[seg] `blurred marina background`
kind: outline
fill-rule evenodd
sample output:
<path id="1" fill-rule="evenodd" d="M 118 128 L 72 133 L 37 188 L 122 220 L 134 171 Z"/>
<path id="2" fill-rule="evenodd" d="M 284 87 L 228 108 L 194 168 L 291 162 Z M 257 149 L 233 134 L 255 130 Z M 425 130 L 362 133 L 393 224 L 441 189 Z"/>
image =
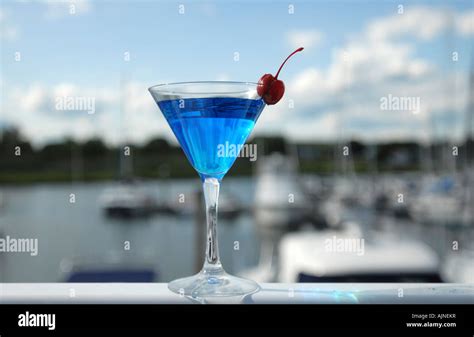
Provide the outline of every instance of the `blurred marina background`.
<path id="1" fill-rule="evenodd" d="M 115 4 L 99 1 L 3 1 L 0 8 L 1 71 L 0 76 L 0 238 L 38 238 L 38 254 L 0 252 L 0 282 L 166 282 L 201 269 L 205 230 L 200 182 L 146 89 L 157 82 L 201 80 L 257 81 L 263 73 L 273 71 L 282 55 L 295 46 L 305 45 L 305 52 L 281 74 L 288 88 L 282 103 L 265 109 L 248 143 L 257 147 L 257 158 L 239 158 L 222 183 L 219 213 L 219 243 L 222 262 L 229 272 L 264 282 L 474 282 L 474 58 L 473 51 L 474 13 L 471 2 L 395 2 L 244 2 L 120 2 Z M 58 108 L 58 102 L 73 100 L 71 108 Z M 396 100 L 408 99 L 408 105 L 396 105 Z M 272 27 L 270 32 L 260 32 L 261 27 Z"/>

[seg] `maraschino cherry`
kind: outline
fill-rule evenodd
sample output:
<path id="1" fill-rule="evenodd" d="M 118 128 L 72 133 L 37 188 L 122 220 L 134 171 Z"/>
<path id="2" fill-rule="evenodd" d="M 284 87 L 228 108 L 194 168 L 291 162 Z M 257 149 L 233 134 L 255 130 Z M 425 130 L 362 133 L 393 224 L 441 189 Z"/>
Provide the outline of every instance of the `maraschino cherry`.
<path id="1" fill-rule="evenodd" d="M 283 66 L 291 56 L 298 52 L 302 51 L 305 48 L 300 47 L 288 56 L 283 63 L 282 63 L 275 77 L 271 74 L 266 74 L 261 77 L 258 83 L 257 88 L 257 92 L 263 99 L 266 104 L 271 105 L 275 104 L 282 98 L 284 94 L 285 88 L 283 81 L 278 79 L 279 74 Z"/>

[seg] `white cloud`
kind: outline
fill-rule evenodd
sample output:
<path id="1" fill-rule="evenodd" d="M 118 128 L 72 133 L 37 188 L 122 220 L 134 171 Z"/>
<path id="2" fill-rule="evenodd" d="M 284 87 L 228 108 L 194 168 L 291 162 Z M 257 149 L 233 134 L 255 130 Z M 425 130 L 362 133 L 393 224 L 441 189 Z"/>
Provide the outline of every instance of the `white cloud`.
<path id="1" fill-rule="evenodd" d="M 453 27 L 457 33 L 464 35 L 470 35 L 474 34 L 474 11 L 470 11 L 465 13 L 457 13 L 447 8 L 419 6 L 417 7 L 410 7 L 406 6 L 403 14 L 397 14 L 375 20 L 368 26 L 367 33 L 367 37 L 374 40 L 386 40 L 404 36 L 416 37 L 425 40 L 433 39 L 441 33 Z"/>
<path id="2" fill-rule="evenodd" d="M 295 140 L 299 140 L 303 141 L 308 139 L 312 139 L 316 138 L 320 140 L 326 140 L 333 139 L 335 134 L 337 133 L 338 125 L 337 115 L 334 113 L 328 113 L 324 115 L 319 117 L 315 117 L 310 120 L 306 122 L 302 122 L 295 119 L 293 122 L 290 118 L 288 123 L 283 126 L 283 133 L 289 137 Z"/>
<path id="3" fill-rule="evenodd" d="M 230 81 L 231 79 L 232 78 L 228 75 L 230 74 L 224 73 L 219 73 L 216 77 L 216 81 Z"/>
<path id="4" fill-rule="evenodd" d="M 425 7 L 411 7 L 407 6 L 402 14 L 397 14 L 375 20 L 368 26 L 367 32 L 367 36 L 374 40 L 385 40 L 398 37 L 404 35 L 408 35 L 427 40 L 431 39 L 448 27 L 452 14 L 450 11 L 439 8 Z"/>
<path id="5" fill-rule="evenodd" d="M 10 20 L 8 20 L 8 13 L 0 7 L 0 40 L 14 40 L 17 38 L 18 34 L 18 28 L 10 23 Z"/>
<path id="6" fill-rule="evenodd" d="M 170 139 L 174 139 L 166 121 L 147 89 L 147 86 L 142 83 L 136 82 L 132 82 L 125 87 L 123 101 L 124 105 L 123 116 L 122 120 L 125 127 L 123 131 L 123 136 L 128 140 L 141 143 L 153 137 L 161 136 L 165 136 Z"/>
<path id="7" fill-rule="evenodd" d="M 342 133 L 345 137 L 355 136 L 365 139 L 388 139 L 417 138 L 424 140 L 432 133 L 433 121 L 447 116 L 452 122 L 449 136 L 455 137 L 460 135 L 467 94 L 466 74 L 439 69 L 436 65 L 416 55 L 416 39 L 431 40 L 448 28 L 452 19 L 457 22 L 458 32 L 468 33 L 471 13 L 459 14 L 436 8 L 417 7 L 405 9 L 405 14 L 380 18 L 368 23 L 365 29 L 351 39 L 344 45 L 334 50 L 330 64 L 326 69 L 322 70 L 313 67 L 305 69 L 287 82 L 285 98 L 278 104 L 267 108 L 262 117 L 269 129 L 278 130 L 282 128 L 295 139 L 307 137 L 318 138 L 335 137 Z M 380 106 L 380 98 L 389 94 L 407 97 L 420 97 L 422 113 L 415 114 L 411 111 L 381 111 Z M 287 107 L 290 99 L 294 101 L 294 110 Z M 447 126 L 438 125 L 438 129 L 447 130 Z M 403 36 L 411 39 L 398 40 Z"/>
<path id="8" fill-rule="evenodd" d="M 5 98 L 5 108 L 1 119 L 10 124 L 20 126 L 21 130 L 29 139 L 33 139 L 37 143 L 43 143 L 53 139 L 65 137 L 71 137 L 78 140 L 82 140 L 95 136 L 103 137 L 110 143 L 132 142 L 137 143 L 143 142 L 153 137 L 163 136 L 173 139 L 167 123 L 149 93 L 145 84 L 131 81 L 120 90 L 102 87 L 98 88 L 82 87 L 69 83 L 62 83 L 51 86 L 38 83 L 25 87 L 9 88 Z M 93 98 L 95 103 L 95 114 L 90 114 L 85 110 L 56 110 L 56 100 L 63 97 L 76 97 Z"/>
<path id="9" fill-rule="evenodd" d="M 314 29 L 308 29 L 304 30 L 292 30 L 286 33 L 286 37 L 287 41 L 292 48 L 298 48 L 304 46 L 307 50 L 318 45 L 322 42 L 323 38 L 323 34 L 319 31 Z"/>
<path id="10" fill-rule="evenodd" d="M 39 85 L 35 84 L 30 87 L 26 92 L 17 91 L 15 94 L 15 99 L 18 103 L 18 107 L 22 110 L 29 112 L 34 112 L 42 110 L 46 107 L 48 102 L 47 93 L 43 87 Z"/>
<path id="11" fill-rule="evenodd" d="M 304 108 L 312 106 L 331 106 L 338 105 L 337 101 L 339 97 L 347 91 L 355 93 L 358 88 L 375 86 L 376 88 L 386 81 L 399 78 L 412 81 L 428 76 L 433 70 L 433 66 L 425 61 L 417 58 L 412 57 L 413 50 L 410 46 L 386 42 L 382 43 L 366 42 L 349 42 L 345 47 L 335 50 L 330 66 L 324 71 L 314 68 L 305 69 L 288 82 L 286 97 L 297 102 L 299 108 Z"/>
<path id="12" fill-rule="evenodd" d="M 449 21 L 444 21 L 447 13 L 440 9 L 423 7 L 419 8 L 407 8 L 401 17 L 397 14 L 372 21 L 362 31 L 340 47 L 334 49 L 329 66 L 324 69 L 307 67 L 286 82 L 286 94 L 279 104 L 267 107 L 260 118 L 255 131 L 265 133 L 269 131 L 280 132 L 294 139 L 328 139 L 343 135 L 347 137 L 356 136 L 367 139 L 401 139 L 405 137 L 425 139 L 431 131 L 430 121 L 448 116 L 454 126 L 448 130 L 454 135 L 459 133 L 466 102 L 468 86 L 466 74 L 443 70 L 417 54 L 417 39 L 432 39 L 449 27 Z M 69 83 L 48 86 L 39 83 L 20 88 L 5 86 L 5 117 L 7 122 L 20 125 L 28 136 L 40 142 L 63 136 L 73 136 L 78 139 L 84 139 L 93 135 L 103 135 L 108 141 L 116 143 L 125 141 L 142 142 L 152 137 L 165 136 L 170 140 L 174 138 L 163 116 L 147 91 L 147 86 L 139 82 L 131 82 L 119 91 L 119 85 L 99 88 L 82 87 Z M 98 112 L 92 116 L 83 111 L 55 111 L 53 102 L 57 96 L 94 96 Z M 408 111 L 381 111 L 380 98 L 388 95 L 420 97 L 422 113 L 416 115 Z M 472 12 L 457 14 L 451 12 L 458 33 L 469 35 L 472 31 Z M 228 79 L 226 74 L 219 74 L 218 80 Z M 403 40 L 397 38 L 404 35 L 412 38 Z M 440 127 L 448 131 L 446 126 Z"/>
<path id="13" fill-rule="evenodd" d="M 42 2 L 46 5 L 47 9 L 45 14 L 46 18 L 53 19 L 64 17 L 70 15 L 81 15 L 89 12 L 92 8 L 90 0 L 43 0 Z"/>
<path id="14" fill-rule="evenodd" d="M 456 27 L 459 33 L 463 35 L 474 35 L 474 10 L 469 12 L 462 14 L 459 15 L 456 22 Z"/>

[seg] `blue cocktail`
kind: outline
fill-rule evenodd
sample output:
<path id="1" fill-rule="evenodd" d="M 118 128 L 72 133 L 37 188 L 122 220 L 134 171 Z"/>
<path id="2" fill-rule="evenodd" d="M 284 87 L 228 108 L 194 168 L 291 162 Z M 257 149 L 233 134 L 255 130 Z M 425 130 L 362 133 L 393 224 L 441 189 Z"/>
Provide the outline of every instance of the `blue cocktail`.
<path id="1" fill-rule="evenodd" d="M 223 154 L 218 151 L 224 144 L 231 144 L 240 147 L 244 144 L 264 106 L 263 100 L 240 98 L 215 97 L 211 98 L 197 98 L 159 101 L 158 105 L 163 113 L 191 164 L 203 179 L 210 177 L 221 179 L 230 168 L 236 159 L 236 154 L 231 152 Z"/>
<path id="2" fill-rule="evenodd" d="M 228 275 L 223 269 L 219 259 L 217 240 L 217 210 L 220 181 L 231 167 L 237 156 L 238 152 L 223 153 L 219 150 L 227 143 L 238 149 L 245 143 L 265 105 L 264 101 L 257 93 L 257 83 L 227 82 L 187 82 L 153 86 L 149 90 L 164 115 L 191 164 L 199 174 L 203 183 L 206 206 L 207 224 L 207 233 L 206 254 L 203 269 L 196 275 L 171 282 L 168 287 L 175 292 L 196 298 L 203 298 L 219 296 L 241 296 L 258 291 L 259 287 L 255 282 Z"/>

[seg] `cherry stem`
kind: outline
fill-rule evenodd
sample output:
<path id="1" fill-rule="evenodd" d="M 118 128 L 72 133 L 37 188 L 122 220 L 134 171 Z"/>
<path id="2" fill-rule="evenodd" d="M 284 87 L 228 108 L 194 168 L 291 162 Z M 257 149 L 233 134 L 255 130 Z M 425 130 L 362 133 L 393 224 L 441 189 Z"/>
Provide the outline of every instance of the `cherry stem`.
<path id="1" fill-rule="evenodd" d="M 281 65 L 277 73 L 276 74 L 275 79 L 277 79 L 282 68 L 289 58 L 294 55 L 294 54 L 303 50 L 305 48 L 301 47 L 299 48 L 290 54 Z"/>

